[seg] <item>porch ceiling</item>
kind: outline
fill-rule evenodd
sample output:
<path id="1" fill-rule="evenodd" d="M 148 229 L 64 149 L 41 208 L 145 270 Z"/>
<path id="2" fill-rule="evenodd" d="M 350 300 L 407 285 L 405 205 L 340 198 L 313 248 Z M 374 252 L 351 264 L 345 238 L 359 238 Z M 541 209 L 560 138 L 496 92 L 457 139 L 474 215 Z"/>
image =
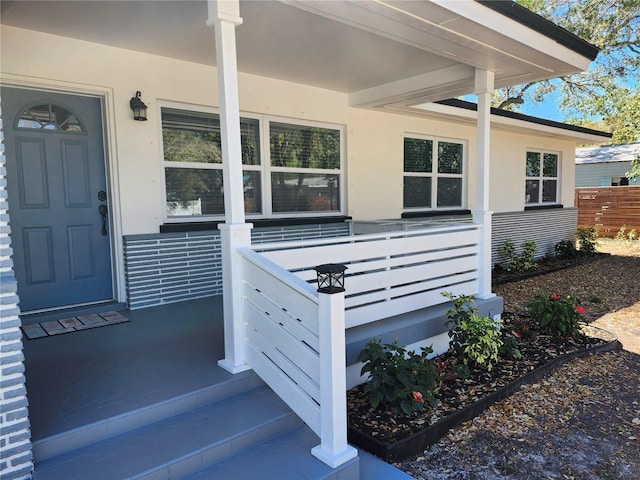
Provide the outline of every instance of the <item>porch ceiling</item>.
<path id="1" fill-rule="evenodd" d="M 349 94 L 349 103 L 355 106 L 377 107 L 392 106 L 398 108 L 473 93 L 475 67 L 495 71 L 495 85 L 499 87 L 567 74 L 587 68 L 590 59 L 498 12 L 474 1 L 324 1 L 310 0 L 268 1 L 241 0 L 240 8 L 243 24 L 237 28 L 238 68 L 243 72 L 305 84 Z M 214 29 L 206 26 L 207 4 L 206 0 L 166 1 L 22 1 L 2 0 L 0 17 L 3 24 L 215 66 Z"/>

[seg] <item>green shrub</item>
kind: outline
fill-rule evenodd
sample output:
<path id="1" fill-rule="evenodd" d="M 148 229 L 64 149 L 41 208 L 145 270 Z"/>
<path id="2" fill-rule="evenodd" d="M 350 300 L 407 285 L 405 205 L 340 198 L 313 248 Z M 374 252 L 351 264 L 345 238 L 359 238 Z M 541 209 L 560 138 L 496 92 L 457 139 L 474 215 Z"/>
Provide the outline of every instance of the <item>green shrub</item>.
<path id="1" fill-rule="evenodd" d="M 512 239 L 506 239 L 500 249 L 500 250 L 507 258 L 507 262 L 506 269 L 513 272 L 520 273 L 536 269 L 538 265 L 535 259 L 535 255 L 537 248 L 535 241 L 529 240 L 522 242 L 520 246 L 520 253 L 517 253 Z"/>
<path id="2" fill-rule="evenodd" d="M 580 332 L 580 328 L 584 321 L 583 317 L 585 310 L 580 303 L 575 297 L 567 295 L 563 296 L 556 294 L 552 294 L 548 296 L 540 294 L 535 297 L 527 306 L 533 319 L 538 322 L 542 331 L 553 336 L 565 336 L 574 335 Z"/>
<path id="3" fill-rule="evenodd" d="M 397 339 L 391 344 L 382 345 L 380 340 L 371 339 L 359 354 L 358 361 L 365 362 L 360 374 L 370 373 L 370 377 L 365 385 L 365 389 L 369 395 L 370 406 L 376 410 L 379 406 L 389 407 L 396 412 L 400 410 L 409 415 L 416 411 L 423 410 L 425 402 L 435 405 L 435 395 L 437 387 L 440 383 L 437 369 L 427 357 L 433 351 L 431 347 L 423 347 L 420 354 L 407 350 L 397 344 Z"/>
<path id="4" fill-rule="evenodd" d="M 517 338 L 511 333 L 504 335 L 503 342 L 499 350 L 499 352 L 502 357 L 515 359 L 517 360 L 522 358 L 522 354 L 518 347 Z"/>
<path id="5" fill-rule="evenodd" d="M 457 297 L 449 292 L 443 292 L 442 295 L 449 299 L 454 304 L 446 313 L 449 320 L 445 323 L 449 328 L 449 335 L 451 339 L 450 350 L 461 358 L 464 364 L 472 363 L 491 372 L 493 367 L 498 361 L 498 355 L 502 342 L 500 338 L 500 324 L 489 317 L 483 317 L 478 314 L 478 309 L 473 305 L 474 301 L 473 297 L 462 295 Z"/>
<path id="6" fill-rule="evenodd" d="M 582 227 L 578 229 L 577 234 L 578 250 L 581 255 L 587 256 L 591 256 L 595 255 L 597 243 L 596 238 L 596 232 L 595 228 L 591 227 Z"/>
<path id="7" fill-rule="evenodd" d="M 554 249 L 555 254 L 557 258 L 573 259 L 578 256 L 578 251 L 576 248 L 575 243 L 571 240 L 563 240 L 555 244 Z"/>

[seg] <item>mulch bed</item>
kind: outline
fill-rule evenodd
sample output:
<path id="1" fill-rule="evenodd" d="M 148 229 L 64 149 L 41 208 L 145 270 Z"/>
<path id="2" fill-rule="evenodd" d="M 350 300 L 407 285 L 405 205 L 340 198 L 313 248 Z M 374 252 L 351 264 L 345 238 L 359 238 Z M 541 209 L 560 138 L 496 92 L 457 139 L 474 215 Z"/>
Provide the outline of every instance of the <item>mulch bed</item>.
<path id="1" fill-rule="evenodd" d="M 565 361 L 577 354 L 602 347 L 607 348 L 620 348 L 612 343 L 614 339 L 604 331 L 598 337 L 582 335 L 573 337 L 559 338 L 541 334 L 527 318 L 516 314 L 504 314 L 503 319 L 503 339 L 514 330 L 527 333 L 519 333 L 518 348 L 522 355 L 520 359 L 504 358 L 490 371 L 476 368 L 470 369 L 470 378 L 450 378 L 443 380 L 436 398 L 436 407 L 426 407 L 424 411 L 410 416 L 379 407 L 376 411 L 370 408 L 368 397 L 362 385 L 351 389 L 347 396 L 350 441 L 390 461 L 394 461 L 423 450 L 427 446 L 434 443 L 455 425 L 476 415 L 493 403 L 507 396 L 524 381 L 534 381 L 549 371 L 543 367 L 557 366 L 557 360 Z M 456 362 L 448 353 L 434 359 L 450 366 Z"/>

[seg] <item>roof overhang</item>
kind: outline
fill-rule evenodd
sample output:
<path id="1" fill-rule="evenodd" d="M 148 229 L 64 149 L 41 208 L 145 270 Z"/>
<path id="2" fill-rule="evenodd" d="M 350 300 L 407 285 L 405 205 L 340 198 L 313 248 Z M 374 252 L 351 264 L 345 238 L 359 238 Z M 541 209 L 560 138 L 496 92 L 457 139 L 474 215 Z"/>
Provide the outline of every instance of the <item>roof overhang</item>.
<path id="1" fill-rule="evenodd" d="M 610 141 L 613 134 L 579 126 L 544 119 L 514 112 L 491 108 L 491 126 L 496 128 L 533 133 L 542 134 L 546 136 L 572 138 L 577 143 L 601 143 Z M 451 99 L 435 103 L 431 103 L 419 105 L 412 108 L 416 115 L 426 115 L 446 118 L 450 121 L 454 120 L 463 123 L 469 123 L 475 125 L 477 121 L 477 104 L 456 99 Z"/>
<path id="2" fill-rule="evenodd" d="M 240 13 L 244 22 L 237 29 L 238 68 L 242 72 L 294 82 L 345 93 L 351 106 L 404 108 L 457 96 L 473 93 L 476 68 L 495 72 L 495 88 L 561 76 L 585 70 L 598 50 L 552 24 L 540 28 L 528 21 L 541 18 L 521 7 L 513 7 L 525 20 L 510 12 L 490 7 L 491 2 L 437 0 L 425 1 L 389 0 L 302 0 L 268 1 L 240 0 Z M 2 0 L 0 16 L 2 24 L 215 66 L 214 28 L 207 27 L 207 0 L 87 1 L 57 1 Z"/>

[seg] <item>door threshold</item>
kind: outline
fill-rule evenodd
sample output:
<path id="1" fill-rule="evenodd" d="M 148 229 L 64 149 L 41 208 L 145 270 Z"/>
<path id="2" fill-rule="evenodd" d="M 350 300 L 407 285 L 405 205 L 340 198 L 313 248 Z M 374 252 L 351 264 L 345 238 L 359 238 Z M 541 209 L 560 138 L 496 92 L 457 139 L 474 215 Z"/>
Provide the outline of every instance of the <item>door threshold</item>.
<path id="1" fill-rule="evenodd" d="M 110 301 L 98 302 L 67 306 L 58 307 L 50 309 L 33 310 L 21 313 L 20 317 L 23 324 L 38 323 L 44 321 L 55 320 L 93 313 L 101 313 L 109 311 L 119 311 L 126 310 L 128 306 L 124 303 L 111 300 Z"/>

